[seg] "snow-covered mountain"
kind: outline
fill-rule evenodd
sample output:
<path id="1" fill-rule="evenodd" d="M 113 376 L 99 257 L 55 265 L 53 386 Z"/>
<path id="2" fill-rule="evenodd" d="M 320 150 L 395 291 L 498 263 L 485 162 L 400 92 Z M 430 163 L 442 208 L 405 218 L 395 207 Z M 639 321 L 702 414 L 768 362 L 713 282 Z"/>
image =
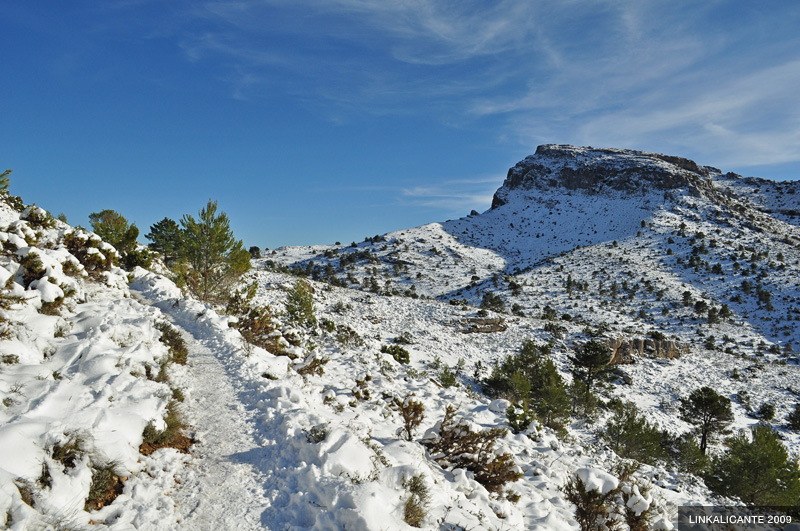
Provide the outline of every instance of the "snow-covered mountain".
<path id="1" fill-rule="evenodd" d="M 253 305 L 270 309 L 266 342 L 251 345 L 239 331 L 244 319 L 190 299 L 168 277 L 138 268 L 127 273 L 113 266 L 114 249 L 90 234 L 50 218 L 38 208 L 0 202 L 3 291 L 0 381 L 0 523 L 12 529 L 391 529 L 580 529 L 564 487 L 576 476 L 602 493 L 622 486 L 612 504 L 620 516 L 626 507 L 649 511 L 651 529 L 674 529 L 677 506 L 737 502 L 716 497 L 701 480 L 667 459 L 629 470 L 599 435 L 611 413 L 602 407 L 593 419 L 572 419 L 559 431 L 536 422 L 507 433 L 509 400 L 485 396 L 482 386 L 494 363 L 518 352 L 525 341 L 549 346 L 558 373 L 568 381 L 575 347 L 593 338 L 606 343 L 625 376 L 601 393 L 601 401 L 628 400 L 665 432 L 678 436 L 692 428 L 677 413 L 678 400 L 704 385 L 733 400 L 733 429 L 753 426 L 761 404 L 774 405 L 772 424 L 792 453 L 800 451 L 800 436 L 783 421 L 799 401 L 797 349 L 800 345 L 800 270 L 799 183 L 744 178 L 677 157 L 635 151 L 547 145 L 513 167 L 487 212 L 380 235 L 353 244 L 283 248 L 263 253 L 241 285 L 255 284 Z M 497 489 L 436 450 L 450 406 L 463 432 L 499 434 L 482 459 L 509 454 L 516 479 Z M 300 274 L 310 282 L 317 325 L 301 327 L 287 316 L 287 295 L 297 284 Z M 185 423 L 183 444 L 147 445 L 168 426 L 177 412 Z M 102 470 L 117 485 L 115 496 L 94 506 L 86 503 Z M 404 432 L 403 406 L 419 403 L 419 424 Z M 174 355 L 176 335 L 189 350 L 186 366 Z M 724 449 L 717 439 L 711 452 Z"/>

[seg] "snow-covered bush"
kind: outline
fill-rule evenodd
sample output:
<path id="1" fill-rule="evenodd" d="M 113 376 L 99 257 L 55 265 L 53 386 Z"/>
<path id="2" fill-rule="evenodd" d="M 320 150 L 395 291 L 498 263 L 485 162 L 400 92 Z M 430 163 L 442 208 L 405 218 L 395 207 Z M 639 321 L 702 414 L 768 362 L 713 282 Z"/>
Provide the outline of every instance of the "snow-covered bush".
<path id="1" fill-rule="evenodd" d="M 311 327 L 316 324 L 316 319 L 314 311 L 313 289 L 307 281 L 300 279 L 295 282 L 294 286 L 290 289 L 288 293 L 285 307 L 287 315 L 290 321 L 300 326 Z"/>
<path id="2" fill-rule="evenodd" d="M 517 468 L 510 453 L 497 454 L 494 450 L 497 440 L 506 436 L 508 430 L 500 428 L 492 428 L 474 432 L 466 422 L 456 422 L 456 408 L 448 404 L 443 420 L 438 425 L 438 431 L 435 437 L 423 439 L 422 443 L 428 448 L 432 458 L 443 467 L 447 469 L 463 468 L 472 472 L 476 481 L 480 483 L 490 492 L 500 492 L 506 483 L 517 481 L 522 475 Z"/>
<path id="3" fill-rule="evenodd" d="M 426 516 L 427 508 L 430 502 L 430 497 L 429 490 L 425 482 L 424 475 L 420 473 L 408 479 L 403 481 L 403 486 L 409 493 L 409 497 L 404 505 L 404 520 L 409 526 L 421 528 Z"/>
<path id="4" fill-rule="evenodd" d="M 403 426 L 399 431 L 407 441 L 412 441 L 414 433 L 424 419 L 424 406 L 422 402 L 412 399 L 413 393 L 405 396 L 402 400 L 396 397 L 392 401 L 390 407 L 398 411 L 403 421 Z"/>
<path id="5" fill-rule="evenodd" d="M 387 354 L 391 355 L 397 363 L 408 364 L 410 360 L 409 352 L 404 348 L 395 344 L 390 345 L 382 345 L 380 351 Z"/>

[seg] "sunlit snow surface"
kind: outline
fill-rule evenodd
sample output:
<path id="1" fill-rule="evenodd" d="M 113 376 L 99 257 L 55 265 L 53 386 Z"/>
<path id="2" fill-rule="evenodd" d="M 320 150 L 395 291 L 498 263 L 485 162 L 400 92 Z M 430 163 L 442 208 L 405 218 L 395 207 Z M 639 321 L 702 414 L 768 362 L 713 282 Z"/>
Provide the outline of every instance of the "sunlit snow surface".
<path id="1" fill-rule="evenodd" d="M 246 345 L 227 317 L 185 296 L 165 277 L 139 269 L 130 277 L 116 268 L 96 282 L 63 273 L 72 256 L 56 243 L 64 224 L 37 234 L 19 213 L 0 206 L 0 241 L 19 250 L 0 264 L 0 281 L 20 280 L 19 261 L 30 251 L 40 255 L 48 279 L 24 288 L 11 281 L 13 293 L 23 298 L 0 313 L 12 325 L 10 336 L 1 341 L 0 392 L 5 400 L 0 413 L 0 516 L 11 529 L 410 529 L 403 521 L 408 479 L 420 473 L 431 494 L 423 524 L 425 529 L 579 529 L 561 488 L 576 475 L 603 493 L 617 484 L 613 468 L 619 459 L 596 438 L 604 422 L 570 424 L 566 439 L 533 424 L 525 434 L 509 434 L 499 441 L 497 452 L 510 452 L 523 477 L 507 487 L 520 498 L 514 503 L 490 494 L 464 470 L 442 470 L 418 440 L 434 436 L 449 404 L 475 429 L 506 427 L 506 401 L 484 397 L 475 382 L 487 375 L 492 362 L 518 350 L 524 339 L 553 343 L 553 360 L 568 380 L 571 348 L 603 325 L 607 337 L 643 337 L 656 330 L 687 345 L 689 351 L 676 361 L 643 357 L 624 367 L 633 385 L 614 384 L 608 395 L 634 401 L 650 420 L 675 434 L 690 430 L 677 416 L 678 399 L 706 384 L 734 400 L 735 430 L 758 422 L 735 398 L 746 390 L 754 409 L 766 402 L 776 405 L 775 425 L 792 453 L 800 449 L 798 434 L 782 428 L 783 420 L 797 402 L 798 370 L 791 347 L 798 348 L 798 218 L 790 214 L 794 190 L 779 192 L 763 182 L 716 176 L 718 187 L 751 194 L 752 200 L 735 199 L 730 209 L 680 190 L 668 194 L 648 192 L 629 197 L 560 190 L 529 190 L 509 195 L 506 205 L 479 215 L 392 232 L 373 242 L 267 251 L 244 281 L 257 283 L 256 302 L 270 306 L 280 322 L 286 297 L 296 277 L 266 269 L 272 265 L 295 265 L 321 277 L 329 264 L 346 288 L 312 280 L 317 317 L 351 329 L 364 343 L 344 345 L 323 328 L 300 332 L 304 351 L 329 359 L 322 376 L 299 376 L 289 360 Z M 164 448 L 145 458 L 137 453 L 145 424 L 162 419 L 171 394 L 169 386 L 144 377 L 167 354 L 154 324 L 167 319 L 181 331 L 190 349 L 188 366 L 170 368 L 171 385 L 183 389 L 186 399 L 181 408 L 196 443 L 191 456 Z M 698 479 L 662 466 L 643 466 L 634 476 L 641 486 L 628 488 L 630 510 L 653 509 L 655 529 L 670 529 L 678 505 L 719 503 Z M 489 334 L 464 334 L 462 328 L 488 290 L 519 306 L 522 315 L 503 314 L 508 330 Z M 123 495 L 98 512 L 83 511 L 93 465 L 112 464 L 126 479 Z M 388 403 L 411 395 L 424 404 L 425 417 L 411 442 L 400 438 L 401 419 Z M 729 321 L 711 325 L 682 302 L 685 292 L 718 307 L 727 302 L 734 314 Z M 85 452 L 74 469 L 64 470 L 51 459 L 52 446 L 79 435 Z M 772 310 L 765 309 L 752 294 L 735 303 L 743 280 L 757 281 L 772 294 Z M 410 363 L 404 366 L 379 350 L 402 334 L 409 336 Z M 41 305 L 59 296 L 52 287 L 74 290 L 57 317 L 41 314 Z M 456 386 L 444 388 L 438 383 L 437 360 L 440 366 L 463 366 Z M 702 240 L 709 269 L 685 265 Z M 371 294 L 364 282 L 371 277 L 385 290 L 430 298 Z M 339 272 L 339 259 L 355 251 L 362 257 Z M 53 479 L 49 488 L 38 483 L 45 463 Z M 33 508 L 22 501 L 19 487 L 33 491 Z M 562 338 L 543 330 L 548 321 L 562 327 Z M 555 322 L 541 319 L 545 305 L 556 310 Z M 713 351 L 702 345 L 710 334 L 716 339 Z M 615 281 L 621 293 L 612 298 L 607 291 Z M 588 287 L 566 290 L 567 279 Z M 723 274 L 709 270 L 718 262 Z M 629 295 L 622 283 L 637 288 Z"/>

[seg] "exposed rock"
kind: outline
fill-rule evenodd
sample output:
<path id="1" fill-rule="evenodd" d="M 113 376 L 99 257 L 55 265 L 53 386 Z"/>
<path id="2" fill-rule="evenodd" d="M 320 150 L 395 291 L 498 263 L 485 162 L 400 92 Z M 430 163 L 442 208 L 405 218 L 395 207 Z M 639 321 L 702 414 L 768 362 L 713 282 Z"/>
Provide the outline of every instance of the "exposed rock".
<path id="1" fill-rule="evenodd" d="M 607 339 L 606 343 L 610 348 L 612 352 L 610 364 L 628 364 L 634 362 L 636 356 L 640 357 L 663 358 L 671 359 L 678 358 L 683 354 L 688 353 L 689 349 L 687 345 L 673 340 L 645 338 L 617 338 L 615 339 Z"/>
<path id="2" fill-rule="evenodd" d="M 685 188 L 694 194 L 721 200 L 728 194 L 715 188 L 710 177 L 711 173 L 719 173 L 715 168 L 701 166 L 689 159 L 640 151 L 620 149 L 602 149 L 564 145 L 540 145 L 535 154 L 526 158 L 510 169 L 503 185 L 494 195 L 492 208 L 496 208 L 506 203 L 509 190 L 560 187 L 592 193 L 614 190 L 630 193 L 649 190 L 667 190 Z"/>
<path id="3" fill-rule="evenodd" d="M 617 367 L 613 369 L 612 373 L 620 378 L 625 385 L 633 385 L 633 378 L 627 373 L 620 368 Z"/>
<path id="4" fill-rule="evenodd" d="M 508 327 L 503 318 L 497 317 L 491 317 L 482 318 L 476 317 L 474 318 L 468 318 L 463 321 L 461 331 L 464 333 L 486 333 L 501 332 L 507 330 Z"/>

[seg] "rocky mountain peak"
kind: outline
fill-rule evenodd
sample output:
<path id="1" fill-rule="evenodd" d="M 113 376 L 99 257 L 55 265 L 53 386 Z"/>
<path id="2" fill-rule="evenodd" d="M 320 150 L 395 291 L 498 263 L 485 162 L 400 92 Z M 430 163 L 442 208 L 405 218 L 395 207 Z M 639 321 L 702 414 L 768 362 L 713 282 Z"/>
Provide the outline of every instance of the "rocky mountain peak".
<path id="1" fill-rule="evenodd" d="M 691 160 L 679 157 L 626 149 L 582 147 L 567 145 L 548 144 L 539 146 L 534 155 L 528 156 L 510 169 L 503 185 L 494 195 L 492 209 L 505 204 L 512 190 L 527 190 L 560 187 L 592 193 L 614 190 L 626 193 L 634 193 L 650 190 L 667 190 L 683 188 L 689 189 L 691 193 L 708 197 L 720 194 L 713 187 L 711 176 L 721 172 L 715 168 L 702 166 Z"/>

